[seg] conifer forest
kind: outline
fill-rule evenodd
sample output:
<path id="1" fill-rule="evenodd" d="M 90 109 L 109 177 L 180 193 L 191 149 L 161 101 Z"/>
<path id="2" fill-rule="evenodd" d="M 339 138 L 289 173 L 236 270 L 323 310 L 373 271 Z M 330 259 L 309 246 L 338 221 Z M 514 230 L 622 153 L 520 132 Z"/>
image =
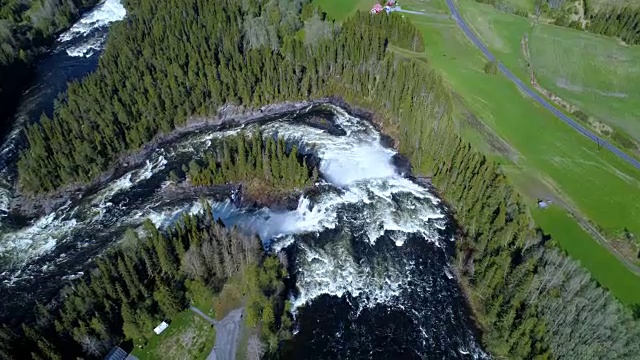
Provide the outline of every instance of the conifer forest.
<path id="1" fill-rule="evenodd" d="M 581 266 L 556 247 L 534 223 L 521 195 L 514 189 L 500 167 L 463 140 L 453 117 L 453 96 L 444 79 L 427 62 L 401 56 L 390 48 L 429 52 L 420 32 L 402 15 L 376 16 L 359 12 L 339 24 L 327 18 L 322 10 L 307 0 L 140 0 L 126 1 L 127 19 L 112 26 L 107 44 L 96 72 L 73 84 L 55 105 L 54 115 L 27 127 L 28 146 L 20 154 L 18 173 L 19 190 L 30 196 L 46 196 L 71 186 L 88 184 L 112 167 L 120 158 L 136 152 L 146 143 L 182 127 L 195 117 L 215 117 L 220 107 L 230 104 L 254 108 L 280 102 L 336 97 L 374 114 L 372 122 L 393 139 L 395 147 L 411 162 L 413 174 L 427 176 L 451 210 L 459 229 L 451 261 L 474 314 L 483 347 L 494 357 L 510 359 L 634 359 L 640 352 L 639 316 L 598 285 Z M 18 328 L 0 327 L 0 358 L 68 359 L 77 357 L 100 358 L 113 346 L 128 339 L 141 344 L 151 338 L 154 324 L 187 308 L 195 287 L 218 294 L 227 280 L 242 273 L 249 321 L 260 325 L 260 336 L 268 346 L 267 356 L 277 357 L 279 342 L 291 337 L 292 319 L 284 290 L 287 268 L 277 257 L 264 251 L 260 239 L 214 221 L 207 203 L 202 214 L 185 216 L 175 225 L 162 231 L 147 221 L 142 235 L 127 231 L 127 242 L 98 257 L 84 276 L 71 282 L 52 304 L 38 304 L 31 318 Z M 282 138 L 242 132 L 214 143 L 202 159 L 183 164 L 182 171 L 193 186 L 241 183 L 257 193 L 271 192 L 277 196 L 311 186 L 320 178 L 319 169 Z M 629 43 L 637 42 L 637 13 L 593 15 L 591 31 L 620 36 Z M 0 51 L 0 64 L 11 57 Z"/>

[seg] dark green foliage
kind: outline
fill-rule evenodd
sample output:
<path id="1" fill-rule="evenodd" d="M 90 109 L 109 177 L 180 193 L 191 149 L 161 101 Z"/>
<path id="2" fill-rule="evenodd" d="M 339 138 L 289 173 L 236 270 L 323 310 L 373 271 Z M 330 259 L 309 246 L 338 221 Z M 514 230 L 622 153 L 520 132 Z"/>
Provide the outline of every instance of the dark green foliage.
<path id="1" fill-rule="evenodd" d="M 205 154 L 204 163 L 194 160 L 190 162 L 187 173 L 189 181 L 195 185 L 208 185 L 232 183 L 245 183 L 249 189 L 259 191 L 265 195 L 269 193 L 281 194 L 291 189 L 299 189 L 312 185 L 317 179 L 317 172 L 310 173 L 305 160 L 300 161 L 295 144 L 288 152 L 283 138 L 274 139 L 270 137 L 264 142 L 261 133 L 256 133 L 249 137 L 242 133 L 233 137 L 226 138 Z"/>
<path id="2" fill-rule="evenodd" d="M 18 98 L 28 81 L 32 64 L 39 54 L 43 53 L 48 45 L 52 43 L 54 35 L 61 30 L 69 27 L 74 20 L 78 18 L 82 9 L 95 5 L 98 1 L 92 0 L 0 0 L 0 104 L 0 121 L 4 121 L 10 114 L 17 102 Z"/>
<path id="3" fill-rule="evenodd" d="M 194 0 L 174 3 L 144 1 L 130 5 L 131 20 L 116 26 L 97 72 L 70 88 L 67 100 L 57 105 L 56 116 L 28 129 L 30 147 L 20 158 L 20 182 L 25 189 L 36 192 L 53 190 L 70 183 L 90 181 L 123 153 L 137 148 L 153 137 L 185 123 L 188 115 L 212 115 L 220 105 L 230 102 L 253 106 L 279 101 L 336 95 L 377 112 L 380 127 L 396 139 L 399 150 L 410 159 L 417 173 L 427 174 L 453 209 L 465 235 L 457 243 L 456 267 L 484 333 L 483 342 L 495 355 L 511 359 L 544 359 L 564 355 L 559 339 L 588 330 L 583 324 L 603 329 L 595 340 L 585 336 L 572 338 L 572 348 L 582 354 L 599 354 L 604 344 L 640 344 L 634 331 L 616 340 L 618 330 L 636 326 L 615 300 L 590 290 L 596 283 L 570 271 L 566 279 L 577 278 L 579 282 L 546 283 L 550 273 L 547 259 L 552 257 L 533 225 L 524 203 L 498 167 L 473 149 L 457 135 L 451 96 L 441 77 L 423 63 L 394 57 L 386 48 L 391 44 L 419 51 L 420 34 L 401 16 L 371 16 L 360 12 L 342 24 L 341 31 L 306 42 L 293 35 L 303 22 L 284 15 L 271 5 L 223 0 L 214 3 Z M 93 275 L 85 292 L 97 294 L 65 302 L 54 322 L 62 330 L 95 336 L 101 326 L 89 327 L 77 320 L 102 316 L 103 324 L 115 324 L 108 332 L 133 338 L 146 337 L 149 325 L 176 306 L 157 285 L 164 281 L 177 299 L 182 299 L 184 274 L 206 283 L 218 284 L 253 262 L 258 244 L 248 245 L 212 224 L 210 216 L 204 231 L 190 219 L 167 236 L 159 233 L 152 225 L 146 225 L 148 236 L 141 244 L 132 263 L 113 261 L 99 262 L 100 275 Z M 253 174 L 265 181 L 290 181 L 289 169 L 302 169 L 296 156 L 286 152 L 280 140 L 260 144 L 258 135 L 248 140 L 243 136 L 225 142 L 204 164 L 192 162 L 185 170 L 195 183 L 205 184 L 244 180 Z M 261 321 L 267 343 L 273 348 L 286 332 L 277 325 L 291 323 L 289 318 L 276 316 L 288 305 L 271 301 L 279 292 L 281 278 L 266 260 L 263 268 L 249 274 L 262 294 L 251 296 L 247 315 L 254 321 Z M 601 317 L 586 323 L 581 317 L 566 316 L 559 328 L 556 312 L 580 308 L 583 297 L 557 297 L 564 284 L 572 284 L 571 291 L 603 301 L 611 315 L 624 320 L 624 327 L 614 328 Z M 266 32 L 247 34 L 246 21 L 263 26 Z M 50 343 L 32 341 L 41 354 L 50 350 Z M 78 340 L 58 339 L 52 343 L 70 343 L 69 349 L 78 348 Z M 132 273 L 145 274 L 138 279 L 148 293 L 138 290 Z M 309 19 L 314 13 L 303 6 L 289 8 L 287 14 L 305 8 Z M 628 353 L 617 351 L 609 354 L 609 358 L 622 358 Z M 189 231 L 194 227 L 203 231 L 201 236 Z"/>
<path id="4" fill-rule="evenodd" d="M 30 149 L 23 153 L 19 164 L 22 186 L 29 191 L 49 191 L 69 183 L 90 181 L 126 151 L 136 149 L 160 133 L 166 133 L 183 124 L 190 115 L 213 115 L 223 103 L 262 104 L 278 100 L 302 97 L 295 85 L 300 83 L 301 70 L 295 71 L 292 63 L 282 64 L 282 55 L 273 49 L 281 47 L 282 39 L 291 37 L 303 25 L 297 18 L 301 3 L 284 1 L 274 9 L 275 1 L 261 7 L 260 2 L 220 1 L 187 1 L 176 4 L 165 1 L 145 1 L 128 3 L 130 20 L 113 25 L 110 38 L 97 71 L 80 82 L 70 85 L 66 99 L 56 105 L 54 120 L 46 119 L 27 130 Z M 275 45 L 242 47 L 248 40 L 243 23 L 257 15 L 264 17 L 265 26 L 273 28 Z"/>
<path id="5" fill-rule="evenodd" d="M 589 119 L 589 115 L 584 112 L 580 110 L 577 110 L 572 113 L 578 120 L 587 123 Z"/>
<path id="6" fill-rule="evenodd" d="M 256 106 L 277 101 L 303 99 L 333 93 L 328 85 L 339 80 L 349 85 L 343 89 L 355 95 L 375 80 L 375 72 L 390 69 L 380 69 L 386 46 L 389 42 L 418 51 L 424 46 L 419 32 L 400 16 L 371 17 L 367 14 L 358 14 L 356 20 L 344 24 L 340 33 L 330 38 L 319 37 L 310 48 L 294 35 L 303 22 L 291 21 L 285 26 L 277 16 L 273 20 L 268 6 L 261 7 L 257 2 L 245 7 L 242 2 L 227 0 L 213 2 L 193 0 L 176 4 L 163 1 L 153 1 L 129 4 L 129 20 L 113 25 L 108 43 L 97 71 L 80 82 L 70 85 L 66 99 L 57 104 L 53 119 L 43 118 L 41 124 L 31 126 L 27 131 L 29 149 L 23 152 L 19 161 L 20 185 L 29 192 L 44 192 L 54 190 L 71 183 L 88 182 L 105 170 L 122 154 L 138 148 L 158 134 L 167 132 L 184 124 L 190 115 L 213 116 L 222 104 L 232 103 Z M 260 14 L 266 27 L 273 27 L 278 37 L 249 39 L 243 24 Z M 260 42 L 257 46 L 242 46 L 247 43 Z"/>
<path id="7" fill-rule="evenodd" d="M 497 355 L 515 359 L 543 358 L 551 356 L 545 330 L 546 322 L 539 317 L 536 304 L 526 302 L 526 290 L 535 277 L 537 264 L 535 254 L 540 248 L 540 240 L 530 226 L 532 222 L 519 196 L 508 183 L 497 167 L 462 141 L 455 131 L 455 125 L 451 118 L 451 105 L 447 97 L 443 97 L 439 108 L 429 111 L 428 101 L 438 104 L 434 96 L 414 97 L 412 102 L 400 103 L 400 149 L 410 156 L 417 171 L 432 175 L 432 180 L 443 196 L 455 210 L 456 218 L 465 230 L 465 236 L 458 241 L 457 267 L 482 327 L 486 330 L 483 341 L 489 350 Z M 431 75 L 430 83 L 439 83 L 437 76 Z M 417 74 L 412 76 L 419 84 L 423 81 Z M 421 73 L 428 73 L 427 69 L 420 69 Z M 423 113 L 431 115 L 426 118 Z"/>
<path id="8" fill-rule="evenodd" d="M 587 28 L 589 31 L 605 35 L 618 37 L 628 44 L 633 45 L 640 43 L 640 10 L 635 7 L 631 7 L 619 8 L 614 6 L 610 6 L 599 10 L 593 14 L 588 14 L 589 22 Z"/>
<path id="9" fill-rule="evenodd" d="M 251 294 L 247 305 L 256 308 L 265 326 L 265 340 L 281 330 L 280 319 L 284 310 L 283 297 L 284 286 L 282 280 L 286 274 L 276 258 L 268 257 L 263 261 L 263 250 L 259 240 L 225 228 L 213 220 L 210 207 L 205 203 L 204 216 L 184 216 L 181 221 L 166 233 L 160 232 L 151 224 L 146 225 L 147 235 L 133 245 L 111 251 L 97 260 L 97 269 L 63 290 L 64 296 L 60 305 L 36 306 L 37 320 L 35 324 L 23 326 L 21 339 L 7 328 L 0 328 L 0 355 L 8 354 L 47 359 L 75 358 L 75 355 L 85 354 L 91 357 L 100 357 L 114 345 L 127 338 L 142 344 L 155 335 L 152 330 L 162 319 L 171 319 L 186 308 L 188 302 L 184 295 L 194 286 L 193 271 L 199 272 L 198 286 L 205 286 L 213 292 L 218 290 L 227 278 L 239 272 L 246 272 L 247 291 Z M 190 249 L 178 257 L 176 249 L 179 245 Z M 194 253 L 203 261 L 194 260 Z"/>
<path id="10" fill-rule="evenodd" d="M 495 60 L 491 61 L 486 62 L 483 69 L 486 74 L 493 75 L 497 74 L 498 68 L 497 61 Z"/>
<path id="11" fill-rule="evenodd" d="M 4 325 L 0 327 L 0 359 L 9 359 L 13 351 L 13 347 L 12 343 L 15 341 L 16 337 L 15 333 Z"/>

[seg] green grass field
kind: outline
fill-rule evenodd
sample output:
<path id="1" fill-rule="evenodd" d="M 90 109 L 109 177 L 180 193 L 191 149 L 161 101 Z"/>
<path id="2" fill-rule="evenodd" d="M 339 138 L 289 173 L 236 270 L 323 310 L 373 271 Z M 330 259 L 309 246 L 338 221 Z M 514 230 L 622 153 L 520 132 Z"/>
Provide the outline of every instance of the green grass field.
<path id="1" fill-rule="evenodd" d="M 533 213 L 537 223 L 542 229 L 552 229 L 563 228 L 562 236 L 551 236 L 563 249 L 570 249 L 571 257 L 581 262 L 581 264 L 589 269 L 593 278 L 601 284 L 605 284 L 612 289 L 617 289 L 616 293 L 623 303 L 636 303 L 640 297 L 640 282 L 636 276 L 626 270 L 622 264 L 601 245 L 591 240 L 589 235 L 573 221 L 568 216 L 562 209 L 553 206 L 544 210 L 534 209 Z"/>
<path id="2" fill-rule="evenodd" d="M 461 98 L 466 107 L 486 125 L 493 138 L 501 140 L 511 148 L 507 150 L 485 143 L 484 150 L 499 149 L 490 153 L 491 157 L 504 165 L 517 188 L 532 200 L 546 191 L 550 197 L 562 194 L 565 202 L 574 206 L 585 216 L 610 235 L 619 233 L 625 226 L 640 237 L 640 172 L 606 151 L 598 151 L 597 146 L 584 138 L 517 90 L 506 78 L 500 75 L 487 75 L 482 71 L 486 61 L 481 54 L 464 36 L 451 18 L 407 14 L 423 33 L 426 45 L 426 54 L 419 54 L 440 72 L 451 87 Z M 545 223 L 545 232 L 550 233 L 566 251 L 588 268 L 601 283 L 625 303 L 640 303 L 640 294 L 631 288 L 609 280 L 615 278 L 640 280 L 623 267 L 603 249 L 596 249 L 597 242 L 586 235 L 575 239 L 577 223 L 567 215 L 555 217 L 534 212 L 534 219 Z M 518 59 L 519 48 L 511 45 L 514 38 L 519 46 L 520 36 L 500 37 L 496 36 L 488 41 L 492 47 L 501 47 L 503 52 L 495 52 L 499 57 L 511 53 L 509 60 L 504 61 L 516 74 L 526 75 L 524 68 L 516 69 L 510 64 Z M 425 10 L 431 13 L 447 13 L 443 0 L 420 1 L 408 0 L 401 3 L 406 8 Z M 578 254 L 584 249 L 593 249 L 593 255 L 610 269 L 610 277 L 596 277 L 601 271 L 590 262 L 582 259 Z M 471 127 L 462 132 L 475 144 L 486 142 L 486 136 Z M 542 184 L 542 189 L 531 187 L 531 183 Z M 489 30 L 500 26 L 494 23 L 487 26 Z M 514 32 L 521 28 L 516 22 Z"/>
<path id="3" fill-rule="evenodd" d="M 339 21 L 347 17 L 358 10 L 368 11 L 373 7 L 374 3 L 373 1 L 363 0 L 314 0 L 313 2 L 318 5 L 321 6 L 323 10 L 327 12 L 329 18 Z"/>
<path id="4" fill-rule="evenodd" d="M 528 36 L 531 61 L 538 82 L 545 88 L 615 129 L 620 129 L 640 142 L 640 63 L 636 61 L 640 56 L 640 46 L 631 47 L 623 45 L 616 39 L 568 28 L 545 24 L 534 24 L 529 19 L 501 12 L 491 6 L 478 3 L 473 0 L 458 0 L 459 8 L 465 19 L 481 37 L 494 54 L 523 80 L 528 81 L 529 76 L 521 46 L 521 41 L 524 36 Z"/>
<path id="5" fill-rule="evenodd" d="M 142 360 L 165 359 L 179 360 L 206 359 L 215 343 L 215 330 L 210 323 L 200 317 L 190 310 L 186 310 L 177 315 L 168 328 L 159 335 L 152 337 L 147 344 L 141 349 L 136 346 L 132 354 Z"/>

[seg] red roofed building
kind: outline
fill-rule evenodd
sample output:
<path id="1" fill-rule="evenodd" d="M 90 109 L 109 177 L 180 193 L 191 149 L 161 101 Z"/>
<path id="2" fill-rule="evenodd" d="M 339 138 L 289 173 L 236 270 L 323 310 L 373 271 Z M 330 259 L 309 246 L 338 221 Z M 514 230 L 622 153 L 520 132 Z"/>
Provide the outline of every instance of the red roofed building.
<path id="1" fill-rule="evenodd" d="M 371 10 L 371 14 L 377 14 L 383 11 L 383 6 L 377 3 L 376 3 Z"/>
<path id="2" fill-rule="evenodd" d="M 396 1 L 394 0 L 388 0 L 387 2 L 387 6 L 391 7 L 395 5 L 396 3 Z"/>

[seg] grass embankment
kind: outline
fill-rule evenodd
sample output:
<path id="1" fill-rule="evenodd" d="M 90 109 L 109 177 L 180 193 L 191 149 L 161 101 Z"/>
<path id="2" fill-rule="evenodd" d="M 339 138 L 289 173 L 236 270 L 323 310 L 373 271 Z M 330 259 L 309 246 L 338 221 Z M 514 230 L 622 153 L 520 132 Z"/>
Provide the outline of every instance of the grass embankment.
<path id="1" fill-rule="evenodd" d="M 625 227 L 640 237 L 640 191 L 640 172 L 607 151 L 598 151 L 597 145 L 587 140 L 523 94 L 507 79 L 499 74 L 491 76 L 484 73 L 485 58 L 465 37 L 453 20 L 446 17 L 413 15 L 407 14 L 423 33 L 427 53 L 412 55 L 421 58 L 439 71 L 465 104 L 482 122 L 475 128 L 469 126 L 463 127 L 463 135 L 493 159 L 501 163 L 505 171 L 521 193 L 528 197 L 531 207 L 535 207 L 535 199 L 539 197 L 560 197 L 563 202 L 575 207 L 581 214 L 596 224 L 609 236 L 618 235 Z M 576 221 L 559 210 L 557 215 L 534 212 L 535 220 L 545 225 L 545 232 L 549 234 L 573 257 L 578 260 L 607 288 L 625 304 L 640 303 L 640 280 L 597 244 L 596 240 L 586 235 L 576 239 Z M 402 2 L 403 8 L 425 11 L 431 14 L 448 15 L 447 7 L 442 0 L 423 2 L 409 0 Z M 596 261 L 589 261 L 580 255 L 590 248 Z M 329 14 L 337 8 L 325 7 L 323 1 L 317 1 Z M 611 279 L 629 279 L 629 283 L 624 284 Z M 513 69 L 517 75 L 527 74 L 524 70 Z M 608 267 L 608 276 L 601 276 Z"/>
<path id="2" fill-rule="evenodd" d="M 188 309 L 178 314 L 171 322 L 169 327 L 160 336 L 155 336 L 142 348 L 135 347 L 133 354 L 141 359 L 205 359 L 212 349 L 215 343 L 215 328 L 211 324 L 194 312 Z M 244 295 L 242 276 L 236 275 L 228 280 L 216 296 L 206 287 L 201 286 L 201 283 L 194 281 L 188 285 L 190 303 L 210 317 L 221 320 L 232 310 L 242 306 Z"/>
<path id="3" fill-rule="evenodd" d="M 171 322 L 170 326 L 162 333 L 150 339 L 146 346 L 141 349 L 136 347 L 132 353 L 141 360 L 148 359 L 205 359 L 208 355 L 213 347 L 215 340 L 215 329 L 211 324 L 198 315 L 187 309 L 176 316 Z"/>
<path id="4" fill-rule="evenodd" d="M 563 229 L 563 236 L 554 236 L 553 238 L 562 248 L 571 249 L 571 256 L 580 261 L 582 265 L 589 269 L 593 278 L 601 284 L 606 284 L 613 289 L 621 289 L 628 288 L 629 292 L 620 292 L 628 297 L 627 302 L 637 301 L 640 290 L 637 277 L 628 271 L 608 250 L 598 243 L 593 241 L 590 236 L 561 209 L 557 207 L 552 207 L 544 210 L 536 209 L 532 211 L 537 223 L 543 229 Z"/>

